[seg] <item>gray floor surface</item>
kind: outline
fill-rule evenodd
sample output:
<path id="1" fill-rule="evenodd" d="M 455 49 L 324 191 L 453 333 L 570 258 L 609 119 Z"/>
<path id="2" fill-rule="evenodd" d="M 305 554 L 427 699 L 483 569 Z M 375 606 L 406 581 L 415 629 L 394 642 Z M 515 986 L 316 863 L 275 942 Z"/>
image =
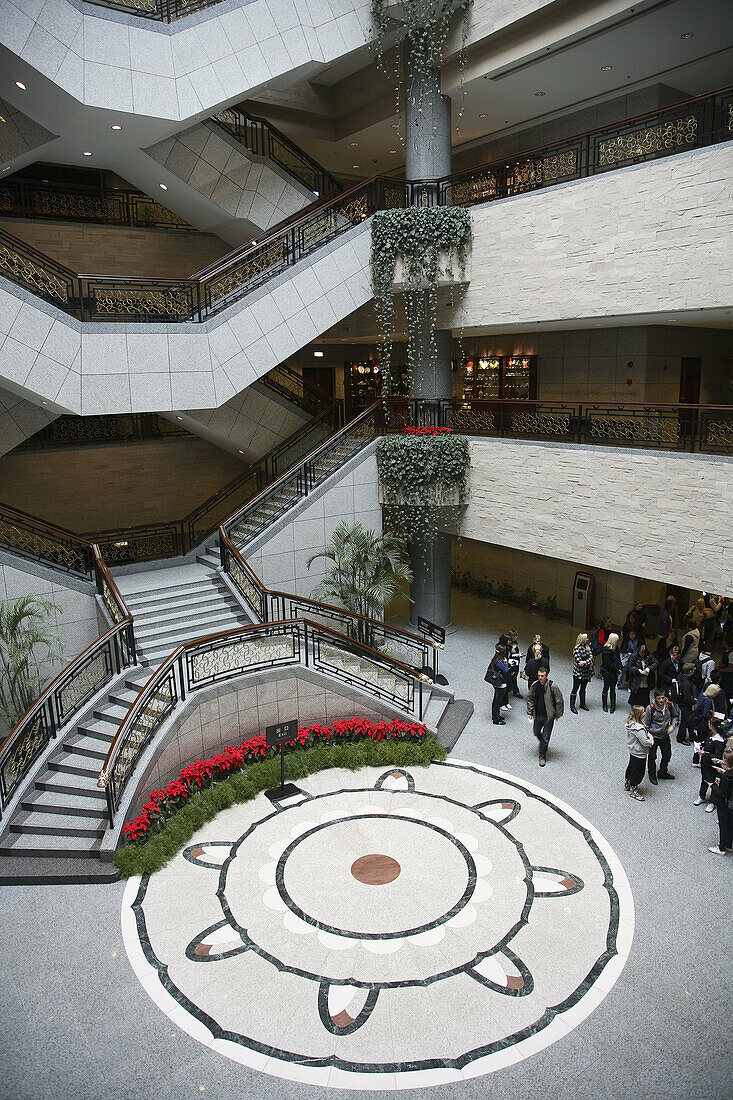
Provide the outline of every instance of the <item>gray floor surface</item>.
<path id="1" fill-rule="evenodd" d="M 636 930 L 631 956 L 617 984 L 595 1012 L 564 1039 L 513 1067 L 463 1084 L 400 1093 L 408 1099 L 436 1095 L 446 1100 L 499 1096 L 504 1100 L 621 1100 L 641 1097 L 650 1100 L 723 1100 L 733 1095 L 728 1031 L 733 1003 L 731 976 L 733 858 L 712 856 L 706 847 L 717 839 L 715 816 L 693 805 L 701 773 L 691 767 L 691 750 L 674 744 L 672 768 L 677 781 L 646 788 L 647 801 L 636 804 L 623 790 L 626 709 L 622 705 L 612 717 L 601 711 L 599 681 L 594 680 L 589 693 L 590 713 L 569 714 L 555 726 L 547 768 L 540 770 L 523 702 L 516 699 L 504 728 L 490 723 L 490 691 L 482 678 L 499 629 L 516 625 L 524 648 L 538 629 L 552 649 L 552 676 L 568 698 L 573 630 L 566 621 L 547 622 L 518 610 L 454 591 L 454 618 L 461 628 L 450 636 L 441 666 L 457 696 L 474 699 L 477 709 L 452 754 L 529 779 L 572 805 L 599 828 L 623 862 L 635 896 Z M 333 1097 L 337 1093 L 257 1074 L 205 1049 L 176 1027 L 153 1005 L 132 972 L 121 941 L 120 912 L 124 883 L 71 887 L 8 887 L 0 890 L 2 1064 L 0 1091 L 1 1100 L 134 1100 L 147 1095 L 157 1100 L 259 1098 Z"/>

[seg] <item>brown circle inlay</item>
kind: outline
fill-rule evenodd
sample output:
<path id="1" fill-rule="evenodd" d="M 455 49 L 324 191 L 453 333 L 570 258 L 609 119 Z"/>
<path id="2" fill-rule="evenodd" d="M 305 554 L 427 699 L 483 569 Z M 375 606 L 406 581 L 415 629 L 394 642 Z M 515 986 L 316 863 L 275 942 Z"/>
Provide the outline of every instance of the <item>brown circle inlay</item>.
<path id="1" fill-rule="evenodd" d="M 379 885 L 389 883 L 398 877 L 401 872 L 401 868 L 398 862 L 391 857 L 380 854 L 370 854 L 358 858 L 351 866 L 351 873 L 360 882 L 370 885 Z"/>

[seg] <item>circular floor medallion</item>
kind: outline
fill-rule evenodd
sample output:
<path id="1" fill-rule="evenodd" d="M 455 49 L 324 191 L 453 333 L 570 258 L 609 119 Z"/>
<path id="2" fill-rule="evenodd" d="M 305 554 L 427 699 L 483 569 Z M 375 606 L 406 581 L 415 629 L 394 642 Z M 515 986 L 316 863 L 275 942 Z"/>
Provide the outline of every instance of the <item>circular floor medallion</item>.
<path id="1" fill-rule="evenodd" d="M 351 866 L 351 874 L 359 881 L 368 885 L 383 885 L 389 883 L 399 876 L 401 868 L 398 862 L 391 857 L 380 854 L 369 854 L 358 858 Z"/>
<path id="2" fill-rule="evenodd" d="M 513 1064 L 564 1036 L 594 1010 L 618 978 L 629 952 L 633 930 L 633 900 L 623 868 L 605 840 L 569 807 L 528 782 L 453 759 L 422 771 L 364 769 L 357 777 L 327 770 L 303 781 L 303 798 L 275 811 L 263 798 L 223 811 L 188 848 L 154 876 L 129 880 L 123 910 L 123 935 L 132 966 L 150 996 L 174 1022 L 210 1048 L 248 1066 L 279 1077 L 338 1088 L 399 1089 L 462 1081 Z"/>

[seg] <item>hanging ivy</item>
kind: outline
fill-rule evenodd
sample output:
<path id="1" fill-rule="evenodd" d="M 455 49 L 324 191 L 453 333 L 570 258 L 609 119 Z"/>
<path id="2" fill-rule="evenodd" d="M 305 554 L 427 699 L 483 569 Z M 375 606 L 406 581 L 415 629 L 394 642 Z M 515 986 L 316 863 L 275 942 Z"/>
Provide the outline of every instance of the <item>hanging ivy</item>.
<path id="1" fill-rule="evenodd" d="M 377 32 L 376 47 L 377 65 L 386 73 L 385 57 L 387 44 L 393 31 L 397 30 L 398 40 L 409 37 L 411 53 L 411 64 L 413 71 L 418 77 L 441 65 L 453 15 L 458 13 L 461 19 L 462 31 L 459 65 L 461 92 L 463 98 L 463 78 L 466 66 L 466 46 L 470 14 L 474 0 L 401 0 L 398 16 L 394 4 L 390 5 L 389 0 L 371 0 L 372 19 Z M 399 109 L 400 78 L 398 74 L 396 92 Z M 463 113 L 463 102 L 459 112 L 459 123 Z M 401 70 L 398 61 L 397 73 Z"/>
<path id="2" fill-rule="evenodd" d="M 376 451 L 378 472 L 382 490 L 385 523 L 390 530 L 413 543 L 422 540 L 442 526 L 457 527 L 460 517 L 460 510 L 466 499 L 470 452 L 467 438 L 453 433 L 450 429 L 410 428 L 403 433 L 385 436 L 378 440 Z"/>
<path id="3" fill-rule="evenodd" d="M 385 394 L 392 393 L 391 363 L 395 313 L 393 283 L 397 258 L 401 257 L 404 267 L 405 303 L 408 322 L 408 377 L 411 381 L 413 365 L 420 352 L 419 337 L 424 306 L 423 292 L 427 289 L 430 326 L 430 356 L 434 361 L 436 354 L 434 334 L 437 320 L 437 284 L 441 276 L 452 276 L 454 264 L 458 264 L 461 282 L 465 277 L 467 259 L 472 237 L 470 212 L 464 208 L 435 206 L 379 211 L 373 216 L 371 261 L 373 286 L 377 319 L 379 356 Z M 441 254 L 446 256 L 445 268 L 441 267 Z"/>

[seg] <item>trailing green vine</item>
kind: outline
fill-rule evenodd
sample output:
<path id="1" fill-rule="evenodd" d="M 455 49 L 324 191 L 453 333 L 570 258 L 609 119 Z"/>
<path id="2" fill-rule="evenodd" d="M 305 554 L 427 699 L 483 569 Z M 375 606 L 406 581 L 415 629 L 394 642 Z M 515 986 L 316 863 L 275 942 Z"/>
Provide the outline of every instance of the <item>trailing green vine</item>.
<path id="1" fill-rule="evenodd" d="M 413 542 L 421 543 L 440 527 L 457 526 L 461 507 L 466 501 L 470 453 L 467 437 L 455 434 L 450 429 L 430 428 L 411 428 L 402 433 L 384 436 L 377 442 L 376 455 L 386 524 L 401 536 Z"/>
<path id="2" fill-rule="evenodd" d="M 437 285 L 441 276 L 451 276 L 453 264 L 457 262 L 461 281 L 465 278 L 467 258 L 472 236 L 470 212 L 464 208 L 436 206 L 379 211 L 373 216 L 371 262 L 378 330 L 378 350 L 385 394 L 392 393 L 391 363 L 395 313 L 393 283 L 397 258 L 401 257 L 404 267 L 405 301 L 408 323 L 408 377 L 411 381 L 413 366 L 419 353 L 419 335 L 424 306 L 423 292 L 427 289 L 430 327 L 430 354 L 434 361 L 436 352 L 434 335 L 437 317 Z M 446 266 L 441 268 L 441 254 L 446 256 Z"/>

